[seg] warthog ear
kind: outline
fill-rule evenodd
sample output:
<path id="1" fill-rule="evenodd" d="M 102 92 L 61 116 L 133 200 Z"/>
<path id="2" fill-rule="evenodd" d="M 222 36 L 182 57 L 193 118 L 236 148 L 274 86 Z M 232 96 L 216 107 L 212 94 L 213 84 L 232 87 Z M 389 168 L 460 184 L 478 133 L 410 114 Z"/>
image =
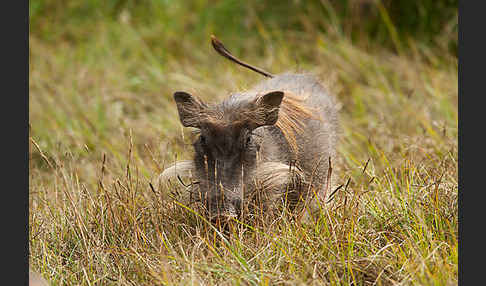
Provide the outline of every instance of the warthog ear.
<path id="1" fill-rule="evenodd" d="M 262 122 L 261 122 L 256 126 L 271 125 L 276 123 L 278 119 L 278 114 L 280 105 L 284 96 L 284 92 L 280 91 L 274 91 L 265 94 L 257 99 L 257 103 L 258 107 L 263 113 L 264 118 Z"/>
<path id="2" fill-rule="evenodd" d="M 181 122 L 184 127 L 191 127 L 200 128 L 200 123 L 201 111 L 206 108 L 206 104 L 205 104 L 197 98 L 188 93 L 179 91 L 174 93 L 174 98 L 178 109 L 179 117 Z"/>

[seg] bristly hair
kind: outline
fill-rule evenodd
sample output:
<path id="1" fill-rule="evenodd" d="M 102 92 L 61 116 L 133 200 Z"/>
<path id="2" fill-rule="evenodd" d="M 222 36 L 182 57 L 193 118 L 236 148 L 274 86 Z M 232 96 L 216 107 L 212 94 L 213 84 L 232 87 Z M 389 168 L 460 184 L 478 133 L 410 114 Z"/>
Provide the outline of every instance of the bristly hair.
<path id="1" fill-rule="evenodd" d="M 305 96 L 297 96 L 290 92 L 285 92 L 285 95 L 280 106 L 278 121 L 276 122 L 276 126 L 281 130 L 292 151 L 296 154 L 298 151 L 298 146 L 296 138 L 296 135 L 304 131 L 304 119 L 312 119 L 323 120 L 314 114 L 317 114 L 316 109 L 303 104 L 306 98 Z"/>

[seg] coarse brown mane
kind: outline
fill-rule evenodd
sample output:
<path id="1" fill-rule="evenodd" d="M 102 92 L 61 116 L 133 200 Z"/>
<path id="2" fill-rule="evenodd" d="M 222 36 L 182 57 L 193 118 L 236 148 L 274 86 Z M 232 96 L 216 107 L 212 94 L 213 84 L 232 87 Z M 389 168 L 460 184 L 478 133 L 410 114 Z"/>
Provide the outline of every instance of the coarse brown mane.
<path id="1" fill-rule="evenodd" d="M 285 95 L 280 106 L 278 121 L 276 122 L 276 126 L 280 129 L 294 154 L 298 153 L 298 146 L 296 138 L 296 135 L 304 131 L 304 119 L 312 119 L 323 120 L 314 114 L 317 114 L 315 109 L 304 104 L 306 97 L 304 96 L 298 96 L 290 92 L 285 92 Z"/>

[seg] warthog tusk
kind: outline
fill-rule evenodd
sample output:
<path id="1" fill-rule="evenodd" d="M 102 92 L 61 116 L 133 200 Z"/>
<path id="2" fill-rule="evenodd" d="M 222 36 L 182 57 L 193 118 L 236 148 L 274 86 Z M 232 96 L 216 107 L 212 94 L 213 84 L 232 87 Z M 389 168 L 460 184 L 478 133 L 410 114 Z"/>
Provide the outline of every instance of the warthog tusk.
<path id="1" fill-rule="evenodd" d="M 159 182 L 168 180 L 170 178 L 179 176 L 182 177 L 186 177 L 191 175 L 191 173 L 195 168 L 193 161 L 189 160 L 184 160 L 182 161 L 178 161 L 174 163 L 163 171 L 159 176 L 158 178 Z"/>
<path id="2" fill-rule="evenodd" d="M 263 189 L 269 189 L 278 188 L 288 183 L 292 179 L 297 178 L 301 179 L 305 177 L 301 171 L 294 167 L 291 168 L 289 165 L 278 162 L 267 162 L 260 165 L 255 172 L 256 180 L 262 184 Z"/>

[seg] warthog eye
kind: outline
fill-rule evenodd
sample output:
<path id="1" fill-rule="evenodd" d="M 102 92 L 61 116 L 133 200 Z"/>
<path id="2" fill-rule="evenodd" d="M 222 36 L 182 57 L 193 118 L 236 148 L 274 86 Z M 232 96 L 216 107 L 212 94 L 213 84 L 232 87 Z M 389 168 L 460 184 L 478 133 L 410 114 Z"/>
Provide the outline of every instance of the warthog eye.
<path id="1" fill-rule="evenodd" d="M 199 139 L 201 144 L 205 145 L 206 143 L 206 139 L 204 135 L 200 135 Z"/>
<path id="2" fill-rule="evenodd" d="M 248 136 L 246 139 L 245 143 L 245 147 L 248 147 L 251 142 L 251 136 Z"/>

